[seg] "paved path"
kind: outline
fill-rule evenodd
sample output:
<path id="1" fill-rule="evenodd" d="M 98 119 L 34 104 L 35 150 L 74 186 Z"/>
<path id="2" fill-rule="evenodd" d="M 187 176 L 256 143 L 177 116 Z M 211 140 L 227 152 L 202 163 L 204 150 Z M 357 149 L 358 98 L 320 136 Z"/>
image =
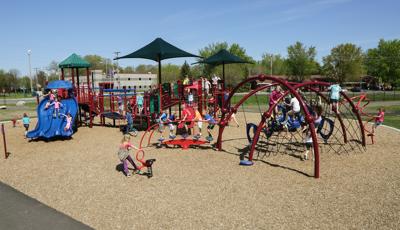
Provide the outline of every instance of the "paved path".
<path id="1" fill-rule="evenodd" d="M 0 229 L 14 230 L 32 230 L 51 229 L 64 230 L 87 229 L 93 229 L 88 226 L 83 224 L 60 212 L 43 204 L 36 200 L 24 194 L 5 184 L 0 181 Z"/>

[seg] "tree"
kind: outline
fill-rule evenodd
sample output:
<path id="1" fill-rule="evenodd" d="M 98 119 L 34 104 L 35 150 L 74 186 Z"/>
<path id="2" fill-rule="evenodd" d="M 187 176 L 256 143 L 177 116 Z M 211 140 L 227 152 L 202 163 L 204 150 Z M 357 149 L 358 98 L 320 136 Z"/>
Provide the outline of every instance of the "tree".
<path id="1" fill-rule="evenodd" d="M 283 75 L 287 73 L 287 67 L 285 61 L 286 60 L 280 56 L 282 55 L 275 55 L 267 53 L 265 53 L 262 55 L 261 66 L 262 66 L 264 71 L 261 73 L 270 74 L 271 74 L 271 58 L 272 60 L 272 74 L 275 75 Z"/>
<path id="2" fill-rule="evenodd" d="M 295 44 L 290 46 L 287 48 L 288 56 L 286 60 L 287 68 L 287 74 L 291 76 L 295 81 L 300 82 L 304 81 L 305 77 L 309 76 L 317 71 L 317 62 L 315 61 L 316 51 L 315 47 L 308 47 L 304 46 L 301 42 L 296 42 Z"/>
<path id="3" fill-rule="evenodd" d="M 179 79 L 180 69 L 181 68 L 177 65 L 171 64 L 165 64 L 167 65 L 162 65 L 162 73 L 163 81 L 166 82 L 173 82 Z"/>
<path id="4" fill-rule="evenodd" d="M 190 68 L 189 64 L 185 61 L 180 70 L 180 75 L 181 79 L 184 79 L 187 74 L 189 77 L 190 73 Z"/>
<path id="5" fill-rule="evenodd" d="M 363 71 L 363 62 L 364 58 L 363 53 L 361 47 L 357 47 L 355 44 L 348 43 L 344 44 L 340 44 L 332 49 L 329 55 L 323 58 L 323 70 L 325 74 L 333 79 L 338 82 L 342 83 L 346 81 L 359 81 Z"/>
<path id="6" fill-rule="evenodd" d="M 367 52 L 365 60 L 366 69 L 368 74 L 380 78 L 383 82 L 391 84 L 393 86 L 400 86 L 400 40 L 397 39 L 384 41 L 386 40 L 381 39 L 379 43 L 377 48 L 369 49 Z"/>

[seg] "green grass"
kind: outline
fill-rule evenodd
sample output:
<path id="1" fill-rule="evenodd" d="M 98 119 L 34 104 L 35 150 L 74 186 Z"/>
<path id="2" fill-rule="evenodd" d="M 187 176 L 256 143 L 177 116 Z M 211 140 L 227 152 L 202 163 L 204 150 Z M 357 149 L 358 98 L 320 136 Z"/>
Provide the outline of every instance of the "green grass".
<path id="1" fill-rule="evenodd" d="M 32 97 L 30 93 L 25 93 L 27 94 L 21 93 L 6 93 L 5 95 L 6 99 L 13 99 L 26 98 L 30 98 Z M 4 97 L 4 96 L 2 93 L 0 96 L 0 99 L 3 99 Z"/>
<path id="2" fill-rule="evenodd" d="M 385 119 L 383 124 L 389 126 L 400 129 L 400 115 L 385 115 Z"/>

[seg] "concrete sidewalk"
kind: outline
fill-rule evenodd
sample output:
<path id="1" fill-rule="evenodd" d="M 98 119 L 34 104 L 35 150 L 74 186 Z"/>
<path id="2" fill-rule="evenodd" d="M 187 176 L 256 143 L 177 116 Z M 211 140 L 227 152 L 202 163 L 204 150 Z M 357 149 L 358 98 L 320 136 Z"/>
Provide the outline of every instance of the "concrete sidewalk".
<path id="1" fill-rule="evenodd" d="M 1 182 L 0 183 L 0 229 L 14 230 L 15 229 L 30 229 L 34 230 L 51 229 L 64 230 L 87 229 L 93 229 L 82 223 L 77 221 L 66 215 L 50 207 L 49 207 L 30 197 Z"/>

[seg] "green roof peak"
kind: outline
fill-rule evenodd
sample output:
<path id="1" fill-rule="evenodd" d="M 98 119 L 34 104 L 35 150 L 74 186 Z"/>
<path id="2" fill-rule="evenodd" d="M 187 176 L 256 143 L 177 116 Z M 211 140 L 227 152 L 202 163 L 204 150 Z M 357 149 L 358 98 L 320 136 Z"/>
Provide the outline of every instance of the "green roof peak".
<path id="1" fill-rule="evenodd" d="M 89 62 L 83 59 L 78 55 L 74 53 L 70 55 L 70 56 L 60 63 L 59 62 L 59 67 L 62 68 L 88 68 L 92 65 Z"/>

